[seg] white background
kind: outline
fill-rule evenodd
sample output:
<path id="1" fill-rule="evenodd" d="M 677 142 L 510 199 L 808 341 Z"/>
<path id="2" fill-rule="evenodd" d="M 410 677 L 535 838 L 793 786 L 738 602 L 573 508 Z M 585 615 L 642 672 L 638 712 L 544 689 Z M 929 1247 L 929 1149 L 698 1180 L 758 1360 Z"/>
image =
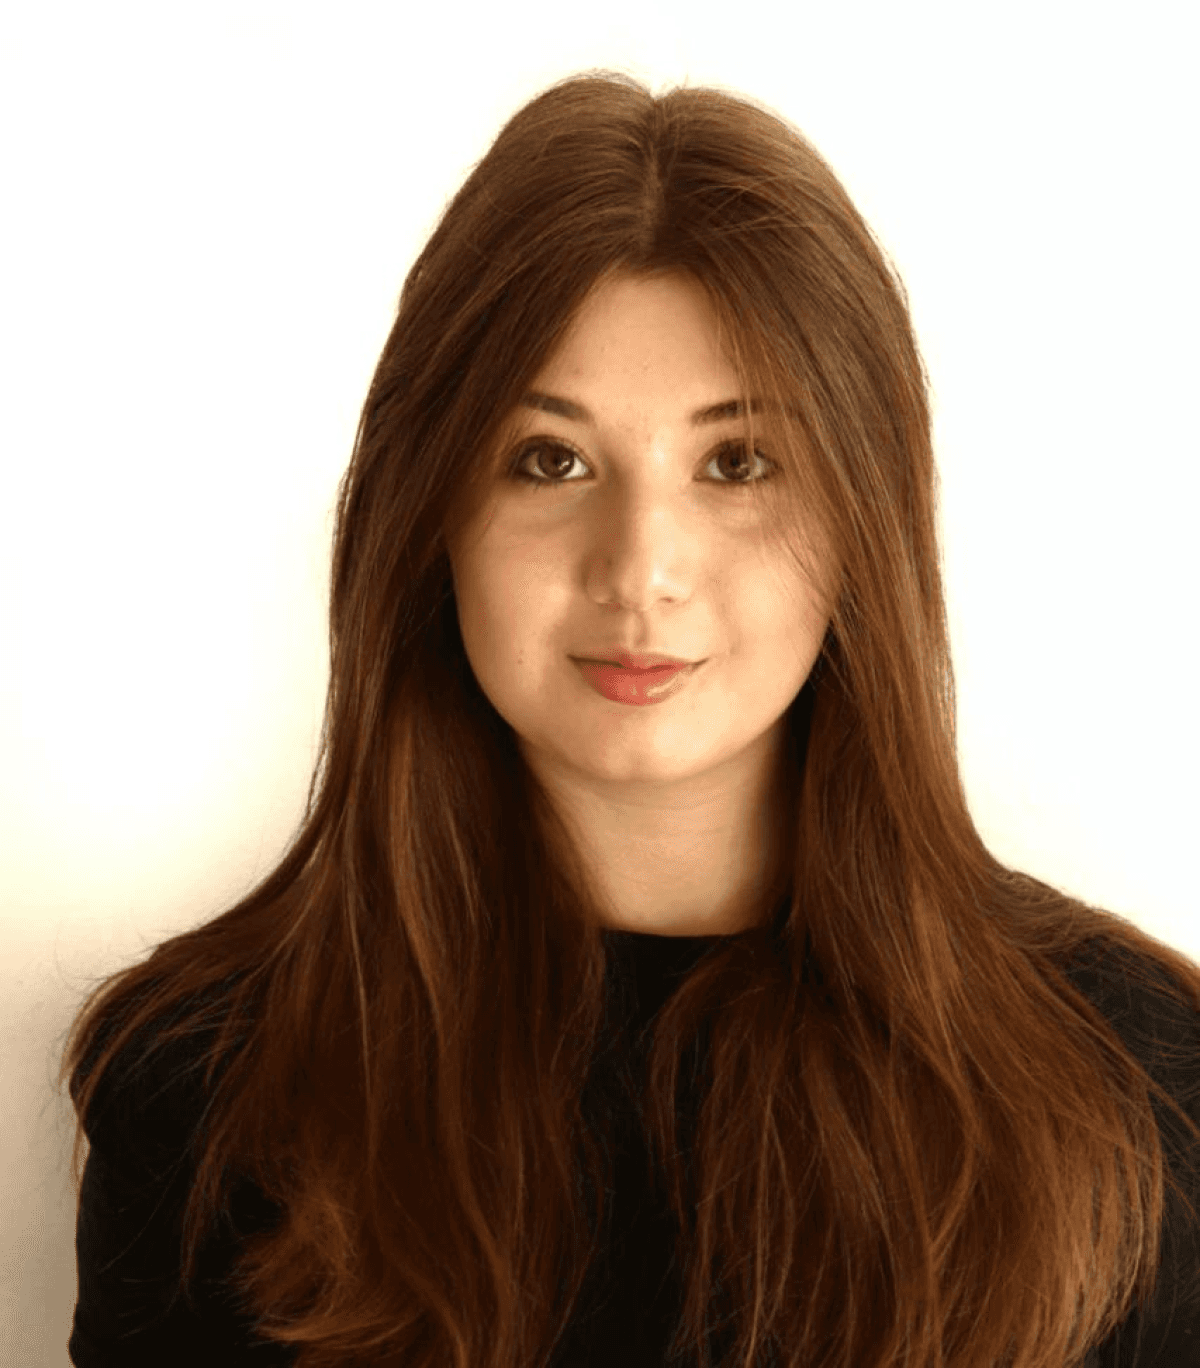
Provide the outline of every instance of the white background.
<path id="1" fill-rule="evenodd" d="M 619 66 L 660 89 L 686 79 L 748 93 L 786 115 L 828 158 L 902 270 L 933 382 L 963 771 L 975 819 L 999 858 L 1123 915 L 1200 959 L 1193 887 L 1198 737 L 1194 713 L 1198 519 L 1195 19 L 1187 4 L 797 2 L 663 3 L 428 5 L 258 3 L 26 4 L 0 13 L 0 622 L 0 938 L 0 1077 L 0 1363 L 62 1366 L 75 1294 L 74 1207 L 66 1169 L 74 1113 L 51 1089 L 62 1033 L 88 984 L 228 906 L 275 863 L 303 808 L 327 677 L 325 615 L 332 500 L 406 271 L 442 208 L 509 114 L 548 82 L 587 66 Z"/>

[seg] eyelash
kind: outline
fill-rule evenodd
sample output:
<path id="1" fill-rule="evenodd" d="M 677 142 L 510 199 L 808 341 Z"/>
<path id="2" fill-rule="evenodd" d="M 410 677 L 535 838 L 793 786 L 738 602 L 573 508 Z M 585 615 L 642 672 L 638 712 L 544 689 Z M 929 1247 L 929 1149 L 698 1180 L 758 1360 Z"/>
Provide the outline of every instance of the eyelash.
<path id="1" fill-rule="evenodd" d="M 536 438 L 523 443 L 517 451 L 509 471 L 510 478 L 521 480 L 535 490 L 547 487 L 559 487 L 579 482 L 562 478 L 554 479 L 529 473 L 518 468 L 526 458 L 542 447 L 556 448 L 566 452 L 581 464 L 585 464 L 581 456 L 568 444 L 558 439 Z M 742 489 L 747 485 L 765 482 L 777 473 L 777 464 L 755 447 L 755 454 L 759 460 L 769 463 L 773 468 L 757 478 L 741 480 L 722 479 L 714 482 Z M 744 441 L 734 439 L 721 444 L 709 459 L 710 463 L 729 450 L 746 445 Z"/>

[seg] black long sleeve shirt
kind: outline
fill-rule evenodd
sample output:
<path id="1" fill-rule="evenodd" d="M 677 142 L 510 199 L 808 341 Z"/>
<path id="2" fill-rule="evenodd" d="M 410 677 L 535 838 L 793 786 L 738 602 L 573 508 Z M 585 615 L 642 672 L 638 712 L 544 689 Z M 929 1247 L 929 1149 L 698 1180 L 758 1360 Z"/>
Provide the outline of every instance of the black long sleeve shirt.
<path id="1" fill-rule="evenodd" d="M 91 1131 L 77 1218 L 78 1297 L 68 1351 L 75 1368 L 199 1368 L 269 1368 L 294 1362 L 294 1350 L 256 1341 L 249 1324 L 220 1290 L 221 1275 L 229 1271 L 241 1238 L 269 1223 L 275 1213 L 255 1189 L 245 1184 L 232 1195 L 230 1216 L 201 1252 L 197 1310 L 179 1299 L 166 1310 L 178 1276 L 180 1221 L 192 1178 L 186 1159 L 186 1137 L 194 1120 L 195 1095 L 166 1078 L 141 1076 L 127 1094 L 108 1101 Z M 556 1368 L 661 1364 L 681 1293 L 672 1258 L 673 1225 L 664 1195 L 647 1187 L 644 1142 L 632 1124 L 618 1143 L 609 1246 L 588 1282 L 555 1360 Z M 1153 1077 L 1200 1123 L 1200 1017 L 1185 1006 L 1170 1007 L 1129 979 L 1118 952 L 1069 970 L 1076 985 L 1102 1012 Z M 1161 1276 L 1150 1315 L 1134 1309 L 1112 1336 L 1090 1353 L 1087 1368 L 1200 1368 L 1200 1248 L 1168 1192 Z M 633 1024 L 639 1031 L 714 937 L 669 937 L 610 931 L 617 969 L 632 989 Z M 1156 1101 L 1164 1149 L 1200 1212 L 1200 1183 L 1171 1157 L 1195 1154 L 1195 1146 Z M 1167 1065 L 1158 1056 L 1156 1041 L 1181 1051 L 1181 1062 Z"/>

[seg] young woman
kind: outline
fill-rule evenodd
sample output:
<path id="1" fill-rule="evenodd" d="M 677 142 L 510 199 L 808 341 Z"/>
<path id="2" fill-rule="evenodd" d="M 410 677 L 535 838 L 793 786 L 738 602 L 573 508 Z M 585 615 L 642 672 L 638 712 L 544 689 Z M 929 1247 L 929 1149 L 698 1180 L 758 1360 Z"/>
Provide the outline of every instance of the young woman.
<path id="1" fill-rule="evenodd" d="M 832 172 L 794 128 L 751 102 L 695 87 L 655 96 L 627 77 L 591 72 L 550 87 L 513 117 L 452 202 L 408 276 L 339 495 L 330 609 L 331 675 L 322 751 L 303 826 L 278 868 L 241 903 L 96 987 L 75 1021 L 62 1064 L 77 1114 L 79 1297 L 69 1351 L 76 1366 L 197 1363 L 482 1368 L 680 1363 L 1010 1368 L 1199 1364 L 1200 967 L 1125 921 L 1002 865 L 974 829 L 957 768 L 953 682 L 936 534 L 936 483 L 926 383 L 900 282 Z"/>

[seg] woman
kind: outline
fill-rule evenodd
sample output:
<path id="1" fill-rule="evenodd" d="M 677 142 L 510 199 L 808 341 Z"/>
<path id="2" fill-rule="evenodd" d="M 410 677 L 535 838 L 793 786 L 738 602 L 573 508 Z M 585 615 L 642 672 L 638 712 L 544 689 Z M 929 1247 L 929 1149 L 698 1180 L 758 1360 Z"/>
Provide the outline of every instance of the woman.
<path id="1" fill-rule="evenodd" d="M 331 674 L 322 750 L 303 826 L 278 868 L 241 903 L 97 987 L 76 1019 L 62 1065 L 89 1149 L 79 1192 L 79 1298 L 70 1349 L 77 1366 L 147 1363 L 452 1364 L 459 1368 L 682 1362 L 1044 1368 L 1200 1362 L 1196 1237 L 1200 968 L 1134 926 L 1001 865 L 975 832 L 958 772 L 926 382 L 899 281 L 834 175 L 796 130 L 756 105 L 710 89 L 653 95 L 628 77 L 594 72 L 556 84 L 516 113 L 454 199 L 413 268 L 370 390 L 339 500 L 331 595 Z M 675 668 L 640 671 L 639 652 L 672 656 Z"/>

